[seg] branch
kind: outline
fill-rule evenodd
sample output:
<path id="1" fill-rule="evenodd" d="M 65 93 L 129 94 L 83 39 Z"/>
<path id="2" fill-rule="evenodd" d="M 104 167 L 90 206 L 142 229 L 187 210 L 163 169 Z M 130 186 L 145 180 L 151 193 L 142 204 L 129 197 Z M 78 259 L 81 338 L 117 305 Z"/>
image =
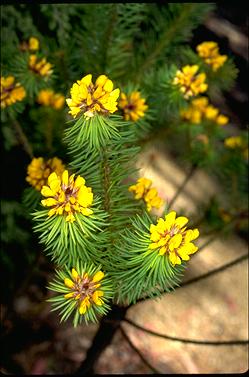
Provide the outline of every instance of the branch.
<path id="1" fill-rule="evenodd" d="M 217 233 L 219 233 L 219 231 L 218 231 L 198 248 L 198 252 L 204 249 L 214 241 L 217 239 Z"/>
<path id="2" fill-rule="evenodd" d="M 171 200 L 168 205 L 168 211 L 172 206 L 173 204 L 176 200 L 188 182 L 192 177 L 195 171 L 196 171 L 197 165 L 192 165 L 191 169 L 189 171 L 184 180 L 177 190 L 174 196 Z"/>
<path id="3" fill-rule="evenodd" d="M 122 321 L 124 321 L 138 329 L 143 331 L 149 334 L 162 338 L 173 341 L 178 341 L 178 342 L 195 344 L 200 345 L 224 346 L 243 345 L 249 344 L 249 340 L 242 340 L 222 341 L 218 341 L 202 340 L 198 340 L 182 338 L 175 337 L 158 333 L 151 330 L 145 328 L 137 324 L 129 319 L 126 318 Z"/>
<path id="4" fill-rule="evenodd" d="M 212 270 L 206 273 L 199 276 L 193 278 L 185 282 L 171 290 L 172 291 L 177 290 L 175 289 L 181 288 L 183 287 L 199 281 L 211 276 L 215 274 L 223 271 L 239 263 L 248 258 L 248 254 L 246 254 L 242 256 L 229 263 L 226 264 L 218 268 Z M 142 302 L 145 300 L 152 299 L 152 297 L 148 296 L 147 296 L 136 301 L 135 305 L 140 302 Z M 131 304 L 127 307 L 131 307 L 133 305 Z M 164 293 L 168 293 L 166 292 L 162 292 L 162 294 Z"/>
<path id="5" fill-rule="evenodd" d="M 15 130 L 20 142 L 23 146 L 24 149 L 31 159 L 34 157 L 32 148 L 20 124 L 17 120 L 15 120 L 13 121 L 13 125 L 15 129 Z"/>
<path id="6" fill-rule="evenodd" d="M 108 159 L 104 150 L 103 157 L 103 165 L 102 163 L 103 169 L 103 178 L 104 196 L 104 205 L 105 211 L 109 213 L 109 217 L 110 215 L 110 199 L 109 195 L 110 181 L 110 168 L 108 163 Z"/>
<path id="7" fill-rule="evenodd" d="M 216 238 L 217 235 L 223 232 L 228 229 L 234 223 L 241 218 L 248 217 L 248 216 L 247 212 L 242 211 L 242 212 L 234 216 L 230 219 L 228 223 L 227 223 L 221 227 L 211 230 L 213 231 L 207 232 L 203 235 L 207 235 L 214 234 L 215 238 Z M 192 228 L 200 227 L 198 226 L 204 221 L 206 217 L 205 214 L 199 220 L 192 224 L 191 225 Z M 198 250 L 198 251 L 203 248 L 214 240 L 214 237 L 212 237 L 212 238 L 204 243 Z"/>
<path id="8" fill-rule="evenodd" d="M 120 322 L 125 316 L 128 307 L 120 307 L 113 305 L 111 310 L 106 316 L 101 319 L 99 327 L 95 335 L 91 345 L 87 352 L 86 357 L 81 364 L 74 374 L 77 375 L 94 375 L 94 367 L 97 363 L 102 353 L 111 342 L 116 332 L 120 327 Z"/>
<path id="9" fill-rule="evenodd" d="M 193 278 L 185 282 L 184 282 L 178 287 L 175 289 L 186 286 L 204 279 L 211 276 L 215 274 L 223 271 L 239 263 L 248 258 L 248 254 L 246 254 L 236 259 L 235 260 L 224 265 L 199 276 Z"/>
<path id="10" fill-rule="evenodd" d="M 152 366 L 145 358 L 141 353 L 134 345 L 131 341 L 128 336 L 123 329 L 121 325 L 120 328 L 120 330 L 123 336 L 126 340 L 130 346 L 139 356 L 146 366 L 147 366 L 156 374 L 162 374 L 162 373 Z"/>
<path id="11" fill-rule="evenodd" d="M 234 222 L 235 224 L 237 220 L 242 217 L 242 218 L 246 215 L 247 218 L 248 216 L 246 212 L 244 215 L 243 211 L 242 213 L 238 215 L 233 217 L 228 223 L 221 228 L 218 229 L 213 232 L 213 236 L 211 237 L 198 248 L 198 253 L 202 250 L 204 249 L 214 241 L 217 239 L 217 235 L 221 234 L 219 233 L 224 233 L 224 230 L 227 230 Z M 197 227 L 197 224 L 191 226 L 194 228 Z M 195 257 L 195 255 L 199 255 L 197 254 L 196 254 L 192 256 Z"/>

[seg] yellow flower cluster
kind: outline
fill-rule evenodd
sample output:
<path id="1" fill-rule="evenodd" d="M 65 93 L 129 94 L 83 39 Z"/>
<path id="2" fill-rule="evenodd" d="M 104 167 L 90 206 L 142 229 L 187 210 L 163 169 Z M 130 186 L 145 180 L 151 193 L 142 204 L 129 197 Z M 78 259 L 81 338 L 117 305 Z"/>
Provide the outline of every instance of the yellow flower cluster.
<path id="1" fill-rule="evenodd" d="M 176 217 L 176 211 L 172 211 L 165 216 L 165 220 L 161 218 L 157 220 L 157 225 L 151 224 L 150 229 L 151 236 L 150 237 L 151 243 L 149 247 L 151 249 L 158 249 L 161 256 L 167 254 L 172 265 L 181 264 L 181 260 L 186 261 L 190 259 L 189 255 L 194 253 L 199 249 L 191 241 L 195 240 L 199 236 L 199 232 L 197 228 L 193 230 L 186 230 L 185 224 L 189 221 L 186 217 Z"/>
<path id="2" fill-rule="evenodd" d="M 118 88 L 113 91 L 113 83 L 108 77 L 104 75 L 100 75 L 96 81 L 94 85 L 92 82 L 92 75 L 88 74 L 81 79 L 74 83 L 70 91 L 71 98 L 65 99 L 70 109 L 69 113 L 75 118 L 79 113 L 83 113 L 87 120 L 95 115 L 95 113 L 99 113 L 103 115 L 107 115 L 110 113 L 114 113 L 117 109 L 117 100 L 119 96 L 120 91 Z"/>
<path id="3" fill-rule="evenodd" d="M 234 149 L 240 149 L 242 152 L 245 159 L 248 160 L 248 147 L 246 144 L 245 140 L 243 140 L 241 136 L 233 136 L 225 139 L 224 143 L 227 148 Z"/>
<path id="4" fill-rule="evenodd" d="M 4 108 L 13 104 L 18 101 L 22 101 L 25 96 L 26 96 L 26 92 L 24 88 L 22 87 L 20 83 L 15 83 L 15 78 L 12 76 L 2 77 L 1 75 L 1 108 Z"/>
<path id="5" fill-rule="evenodd" d="M 45 106 L 49 106 L 57 110 L 62 108 L 65 102 L 65 98 L 62 94 L 58 93 L 56 93 L 51 89 L 43 89 L 45 90 L 41 90 L 38 95 L 37 100 L 38 103 Z"/>
<path id="6" fill-rule="evenodd" d="M 204 59 L 205 63 L 211 66 L 213 71 L 217 71 L 225 62 L 227 60 L 227 56 L 225 55 L 220 55 L 219 52 L 219 48 L 216 42 L 211 41 L 209 42 L 204 42 L 198 45 L 196 48 L 197 51 L 199 56 Z"/>
<path id="7" fill-rule="evenodd" d="M 138 199 L 143 199 L 147 206 L 147 210 L 150 212 L 153 206 L 154 207 L 158 209 L 162 206 L 163 202 L 163 201 L 158 195 L 156 188 L 151 188 L 152 181 L 150 179 L 144 178 L 139 178 L 136 184 L 131 186 L 127 189 L 131 192 L 134 192 L 135 196 L 135 199 L 140 200 Z"/>
<path id="8" fill-rule="evenodd" d="M 101 290 L 97 290 L 102 285 L 98 282 L 104 278 L 104 274 L 102 271 L 98 271 L 92 278 L 86 273 L 82 276 L 79 275 L 77 271 L 73 267 L 71 274 L 72 279 L 66 278 L 64 280 L 64 285 L 72 291 L 63 296 L 67 299 L 73 299 L 78 301 L 78 308 L 80 315 L 85 314 L 88 309 L 94 304 L 101 306 L 103 305 L 103 301 L 101 298 L 105 293 Z"/>
<path id="9" fill-rule="evenodd" d="M 35 54 L 33 54 L 29 56 L 29 68 L 35 73 L 43 77 L 46 77 L 52 74 L 53 70 L 52 69 L 52 65 L 48 62 L 47 62 L 46 58 L 43 58 L 39 60 Z"/>
<path id="10" fill-rule="evenodd" d="M 137 121 L 140 118 L 144 116 L 145 112 L 148 108 L 148 107 L 145 103 L 145 99 L 140 97 L 140 92 L 136 91 L 135 91 L 130 94 L 131 95 L 126 95 L 125 93 L 121 93 L 120 98 L 119 104 L 118 104 L 120 109 L 122 109 L 124 115 L 124 119 L 127 120 Z"/>
<path id="11" fill-rule="evenodd" d="M 30 37 L 28 42 L 23 42 L 20 47 L 22 51 L 35 51 L 39 50 L 39 41 L 38 39 L 34 37 Z"/>
<path id="12" fill-rule="evenodd" d="M 224 142 L 225 146 L 232 149 L 239 148 L 244 146 L 244 143 L 241 137 L 242 136 L 234 136 L 226 138 Z"/>
<path id="13" fill-rule="evenodd" d="M 205 82 L 206 78 L 206 74 L 205 73 L 201 73 L 197 74 L 199 67 L 198 65 L 187 65 L 182 68 L 182 70 L 177 70 L 176 75 L 174 78 L 173 83 L 174 85 L 178 85 L 180 88 L 180 90 L 183 94 L 184 98 L 188 99 L 190 97 L 195 96 L 206 91 L 208 87 L 208 86 Z"/>
<path id="14" fill-rule="evenodd" d="M 74 180 L 75 173 L 69 177 L 68 171 L 66 170 L 62 173 L 61 179 L 54 171 L 48 178 L 48 185 L 42 187 L 41 194 L 47 198 L 41 201 L 42 205 L 48 207 L 53 207 L 49 210 L 48 215 L 49 217 L 53 215 L 66 215 L 66 221 L 71 223 L 76 220 L 74 214 L 75 212 L 81 213 L 86 216 L 92 215 L 93 211 L 89 208 L 92 204 L 93 200 L 93 196 L 92 189 L 85 186 L 85 181 L 83 177 L 79 176 Z"/>
<path id="15" fill-rule="evenodd" d="M 46 161 L 45 161 L 43 157 L 38 157 L 40 158 L 33 158 L 30 164 L 28 165 L 27 170 L 27 174 L 26 181 L 30 183 L 36 190 L 40 191 L 43 185 L 47 184 L 47 180 L 49 175 L 53 172 L 57 173 L 55 174 L 61 175 L 63 172 L 65 168 L 62 162 L 59 158 L 55 157 Z"/>
<path id="16" fill-rule="evenodd" d="M 181 114 L 182 118 L 196 124 L 200 123 L 202 120 L 207 119 L 213 121 L 219 125 L 225 125 L 229 122 L 229 118 L 222 114 L 219 114 L 219 110 L 212 105 L 209 104 L 209 101 L 207 97 L 200 97 L 193 100 L 192 100 L 191 104 L 188 109 L 181 111 Z"/>

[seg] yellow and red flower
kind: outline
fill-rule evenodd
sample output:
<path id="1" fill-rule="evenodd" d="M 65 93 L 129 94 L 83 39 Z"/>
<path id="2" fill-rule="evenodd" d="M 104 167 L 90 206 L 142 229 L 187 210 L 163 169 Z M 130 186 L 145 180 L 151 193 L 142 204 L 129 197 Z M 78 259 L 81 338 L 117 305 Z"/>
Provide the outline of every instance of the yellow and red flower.
<path id="1" fill-rule="evenodd" d="M 48 185 L 42 187 L 41 194 L 47 198 L 41 201 L 42 205 L 46 207 L 51 207 L 48 213 L 48 217 L 55 215 L 66 215 L 66 222 L 74 222 L 76 219 L 74 215 L 76 213 L 80 213 L 86 216 L 90 216 L 93 212 L 90 208 L 93 202 L 93 195 L 91 187 L 85 187 L 85 179 L 79 175 L 75 180 L 75 174 L 69 175 L 67 170 L 65 170 L 60 178 L 55 172 L 51 174 L 48 178 Z"/>
<path id="2" fill-rule="evenodd" d="M 73 299 L 78 301 L 78 308 L 80 315 L 85 314 L 88 309 L 93 305 L 102 306 L 104 302 L 102 298 L 104 293 L 100 288 L 102 283 L 99 283 L 105 276 L 103 272 L 99 271 L 91 277 L 86 272 L 81 277 L 74 267 L 71 272 L 71 279 L 67 278 L 64 279 L 64 284 L 70 291 L 63 296 L 67 299 Z"/>
<path id="3" fill-rule="evenodd" d="M 179 90 L 183 93 L 184 98 L 188 99 L 190 97 L 195 96 L 206 91 L 208 87 L 207 83 L 205 83 L 206 78 L 206 74 L 205 73 L 201 73 L 197 74 L 198 69 L 199 71 L 199 66 L 197 65 L 187 65 L 182 68 L 182 70 L 177 70 L 176 75 L 173 80 L 173 84 L 179 86 Z"/>
<path id="4" fill-rule="evenodd" d="M 158 195 L 157 189 L 155 188 L 151 188 L 152 182 L 151 180 L 143 177 L 138 179 L 136 184 L 129 187 L 129 191 L 134 193 L 135 197 L 135 199 L 140 200 L 138 199 L 143 199 L 147 207 L 148 212 L 150 212 L 153 207 L 158 209 L 162 206 L 163 202 L 163 201 Z"/>
<path id="5" fill-rule="evenodd" d="M 52 68 L 52 64 L 48 62 L 47 62 L 46 58 L 38 59 L 37 55 L 33 54 L 29 56 L 29 69 L 34 72 L 34 73 L 43 77 L 47 77 L 51 75 L 53 71 Z"/>
<path id="6" fill-rule="evenodd" d="M 86 119 L 93 117 L 97 113 L 104 115 L 109 115 L 110 113 L 114 113 L 117 109 L 117 100 L 119 96 L 120 91 L 118 88 L 113 90 L 113 83 L 108 77 L 104 75 L 100 75 L 96 81 L 93 85 L 92 79 L 92 75 L 88 74 L 81 79 L 74 83 L 70 91 L 71 98 L 65 99 L 70 109 L 69 113 L 75 118 L 78 115 L 82 113 Z"/>
<path id="7" fill-rule="evenodd" d="M 236 149 L 241 151 L 246 161 L 247 159 L 248 161 L 248 145 L 245 139 L 244 139 L 240 136 L 232 136 L 230 137 L 229 137 L 224 140 L 224 144 L 227 148 L 232 149 Z"/>
<path id="8" fill-rule="evenodd" d="M 62 94 L 58 93 L 56 93 L 51 89 L 43 89 L 45 90 L 41 90 L 38 95 L 37 100 L 38 103 L 45 106 L 49 106 L 57 110 L 61 109 L 63 106 L 65 102 L 65 98 Z"/>
<path id="9" fill-rule="evenodd" d="M 126 95 L 125 93 L 121 93 L 120 97 L 119 106 L 123 113 L 124 119 L 127 120 L 137 121 L 139 118 L 144 117 L 145 113 L 145 112 L 148 108 L 148 107 L 145 103 L 146 100 L 140 96 L 140 92 L 139 91 L 135 91 L 130 94 L 131 95 Z"/>
<path id="10" fill-rule="evenodd" d="M 35 51 L 39 50 L 39 41 L 38 39 L 34 37 L 30 37 L 28 42 L 24 42 L 20 45 L 20 49 L 23 51 Z"/>
<path id="11" fill-rule="evenodd" d="M 48 176 L 53 172 L 54 172 L 59 175 L 60 175 L 64 172 L 65 167 L 61 160 L 60 159 L 56 157 L 46 160 L 42 157 L 38 157 L 40 158 L 33 158 L 30 164 L 28 165 L 27 170 L 27 174 L 26 181 L 37 190 L 40 191 L 43 185 L 47 184 Z"/>
<path id="12" fill-rule="evenodd" d="M 198 250 L 198 247 L 194 245 L 191 241 L 195 240 L 199 235 L 198 229 L 186 229 L 185 225 L 187 224 L 188 220 L 186 217 L 181 216 L 176 218 L 176 211 L 172 211 L 165 216 L 165 220 L 162 218 L 158 219 L 157 225 L 151 224 L 150 229 L 150 238 L 151 242 L 149 246 L 150 249 L 157 249 L 160 256 L 167 255 L 172 265 L 181 264 L 182 260 L 187 262 L 190 258 L 190 255 L 194 253 Z"/>
<path id="13" fill-rule="evenodd" d="M 199 56 L 204 59 L 205 63 L 211 66 L 213 71 L 217 71 L 225 62 L 227 60 L 227 56 L 225 55 L 220 55 L 219 52 L 219 48 L 217 43 L 212 41 L 208 41 L 210 42 L 204 42 L 198 45 L 196 48 L 197 51 Z"/>
<path id="14" fill-rule="evenodd" d="M 23 86 L 22 87 L 20 83 L 15 83 L 15 78 L 12 76 L 2 77 L 1 75 L 1 108 L 5 108 L 17 102 L 17 101 L 21 101 L 25 98 L 26 94 L 26 92 Z"/>
<path id="15" fill-rule="evenodd" d="M 195 124 L 199 124 L 202 120 L 206 119 L 211 120 L 217 124 L 222 126 L 227 124 L 229 120 L 229 118 L 223 114 L 219 113 L 219 109 L 215 108 L 213 105 L 209 104 L 209 101 L 207 97 L 198 97 L 200 98 L 193 99 L 191 102 L 190 106 L 186 109 L 181 111 L 181 117 Z"/>

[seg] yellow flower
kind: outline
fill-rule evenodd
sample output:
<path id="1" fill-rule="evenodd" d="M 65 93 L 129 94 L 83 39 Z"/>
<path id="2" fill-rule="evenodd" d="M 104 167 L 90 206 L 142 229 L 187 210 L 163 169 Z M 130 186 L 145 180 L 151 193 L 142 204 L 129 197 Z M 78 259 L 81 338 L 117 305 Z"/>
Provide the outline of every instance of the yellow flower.
<path id="1" fill-rule="evenodd" d="M 33 158 L 27 169 L 27 174 L 26 181 L 30 183 L 36 190 L 40 191 L 43 185 L 47 184 L 47 180 L 49 175 L 53 172 L 54 172 L 60 176 L 63 172 L 65 168 L 62 162 L 59 158 L 55 157 L 46 161 L 45 161 L 43 157 L 38 157 L 40 158 Z"/>
<path id="2" fill-rule="evenodd" d="M 66 278 L 64 280 L 64 285 L 72 291 L 63 296 L 67 299 L 72 299 L 78 301 L 78 310 L 81 315 L 85 314 L 88 309 L 93 305 L 102 306 L 104 302 L 102 298 L 104 296 L 104 292 L 101 289 L 100 291 L 101 283 L 98 282 L 104 278 L 104 274 L 102 271 L 98 271 L 95 275 L 91 277 L 86 273 L 81 276 L 73 267 L 71 274 L 72 279 Z"/>
<path id="3" fill-rule="evenodd" d="M 163 200 L 158 196 L 158 192 L 157 192 L 156 188 L 152 188 L 148 190 L 148 191 L 144 196 L 144 201 L 145 201 L 147 205 L 147 209 L 149 213 L 153 207 L 157 208 L 158 209 L 162 206 L 163 202 Z"/>
<path id="4" fill-rule="evenodd" d="M 197 124 L 198 124 L 202 121 L 203 115 L 205 112 L 206 108 L 208 104 L 208 98 L 206 97 L 200 97 L 193 100 L 192 100 L 191 104 L 186 110 L 182 110 L 181 112 L 181 116 L 182 118 L 192 122 L 192 123 Z"/>
<path id="5" fill-rule="evenodd" d="M 232 136 L 234 137 L 229 137 L 225 139 L 224 143 L 226 147 L 232 149 L 236 149 L 241 150 L 243 156 L 245 160 L 248 160 L 248 147 L 245 139 L 244 139 L 240 136 Z"/>
<path id="6" fill-rule="evenodd" d="M 58 109 L 58 110 L 62 108 L 63 107 L 65 102 L 65 98 L 62 94 L 58 93 L 55 93 L 52 99 L 52 101 L 51 105 L 54 109 Z"/>
<path id="7" fill-rule="evenodd" d="M 220 55 L 219 53 L 219 49 L 217 43 L 215 42 L 209 41 L 211 42 L 204 42 L 198 45 L 196 48 L 197 51 L 199 56 L 204 59 L 205 63 L 211 66 L 213 71 L 217 71 L 225 62 L 227 60 L 227 56 L 225 55 Z"/>
<path id="8" fill-rule="evenodd" d="M 49 89 L 44 89 L 46 90 L 41 90 L 38 95 L 37 100 L 38 103 L 45 106 L 50 106 L 51 104 L 51 99 L 53 95 L 53 90 Z"/>
<path id="9" fill-rule="evenodd" d="M 30 37 L 29 40 L 29 50 L 34 51 L 38 50 L 39 48 L 39 41 L 38 39 L 34 37 Z"/>
<path id="10" fill-rule="evenodd" d="M 205 59 L 213 56 L 217 56 L 219 52 L 219 50 L 218 46 L 216 42 L 211 41 L 209 42 L 203 42 L 196 47 L 196 49 L 200 57 L 205 58 Z"/>
<path id="11" fill-rule="evenodd" d="M 206 59 L 207 64 L 209 64 L 212 66 L 213 71 L 217 71 L 222 65 L 223 67 L 223 65 L 227 59 L 227 56 L 225 55 L 219 55 L 217 56 L 213 58 L 212 57 L 210 64 Z"/>
<path id="12" fill-rule="evenodd" d="M 63 106 L 65 101 L 65 97 L 62 95 L 58 93 L 56 93 L 51 89 L 45 89 L 40 91 L 37 98 L 37 102 L 45 106 L 50 106 L 54 108 L 55 109 L 61 109 Z"/>
<path id="13" fill-rule="evenodd" d="M 36 55 L 33 54 L 29 56 L 29 68 L 35 73 L 43 77 L 45 77 L 51 75 L 53 71 L 52 69 L 52 65 L 48 62 L 47 62 L 46 58 L 41 58 L 43 59 L 38 60 Z"/>
<path id="14" fill-rule="evenodd" d="M 18 101 L 22 101 L 25 96 L 26 96 L 26 92 L 24 88 L 19 84 L 21 83 L 15 83 L 15 78 L 12 76 L 2 77 L 1 75 L 1 108 L 4 108 L 13 104 Z"/>
<path id="15" fill-rule="evenodd" d="M 241 136 L 232 136 L 234 137 L 230 137 L 226 138 L 224 142 L 225 146 L 232 149 L 237 148 L 243 147 L 244 144 L 242 139 Z"/>
<path id="16" fill-rule="evenodd" d="M 218 114 L 218 109 L 211 105 L 209 105 L 209 107 L 208 105 L 204 114 L 204 116 L 208 119 L 213 121 L 217 118 Z"/>
<path id="17" fill-rule="evenodd" d="M 150 240 L 152 241 L 149 247 L 151 249 L 158 249 L 160 256 L 167 254 L 172 265 L 181 264 L 181 260 L 186 261 L 190 259 L 189 255 L 194 253 L 199 249 L 191 242 L 199 236 L 199 232 L 197 228 L 193 230 L 186 230 L 185 226 L 189 220 L 185 217 L 180 217 L 176 218 L 176 211 L 172 211 L 165 216 L 165 220 L 161 218 L 157 220 L 157 225 L 152 224 L 150 227 L 150 234 L 151 232 Z"/>
<path id="18" fill-rule="evenodd" d="M 202 93 L 207 90 L 208 86 L 205 82 L 206 78 L 206 74 L 204 73 L 199 73 L 197 76 L 197 72 L 199 68 L 198 65 L 187 65 L 182 68 L 182 70 L 177 70 L 176 75 L 173 81 L 173 85 L 178 85 L 180 88 L 180 90 L 183 94 L 184 98 L 188 99 L 189 97 L 199 95 L 197 94 Z"/>
<path id="19" fill-rule="evenodd" d="M 228 117 L 222 114 L 220 114 L 216 119 L 216 123 L 219 125 L 226 125 L 228 123 L 229 119 Z"/>
<path id="20" fill-rule="evenodd" d="M 150 188 L 152 183 L 153 182 L 149 179 L 143 177 L 138 179 L 136 184 L 129 187 L 128 191 L 133 192 L 134 192 L 135 196 L 135 199 L 143 199 L 147 206 L 148 213 L 149 212 L 150 212 L 153 206 L 154 207 L 158 209 L 162 206 L 163 202 L 163 201 L 158 195 L 158 191 L 154 188 Z"/>
<path id="21" fill-rule="evenodd" d="M 49 175 L 48 180 L 48 185 L 42 187 L 41 194 L 47 198 L 41 201 L 42 205 L 48 207 L 53 207 L 49 210 L 48 215 L 49 217 L 53 215 L 61 215 L 66 214 L 66 222 L 73 222 L 76 220 L 74 214 L 75 212 L 81 213 L 86 216 L 92 215 L 93 211 L 89 208 L 92 204 L 93 200 L 93 196 L 92 189 L 85 186 L 85 181 L 83 177 L 79 176 L 74 180 L 75 173 L 69 177 L 68 171 L 66 169 L 60 178 L 55 172 Z"/>
<path id="22" fill-rule="evenodd" d="M 181 117 L 195 124 L 199 124 L 202 120 L 206 119 L 211 120 L 222 126 L 227 124 L 229 120 L 229 118 L 222 114 L 219 114 L 219 110 L 212 105 L 209 104 L 209 101 L 207 97 L 200 97 L 192 100 L 190 105 L 186 110 L 182 110 L 181 113 Z"/>
<path id="23" fill-rule="evenodd" d="M 21 43 L 20 48 L 23 51 L 35 51 L 39 50 L 39 41 L 38 39 L 34 37 L 30 37 L 28 42 L 25 42 L 27 41 Z"/>
<path id="24" fill-rule="evenodd" d="M 95 113 L 99 113 L 103 115 L 107 115 L 110 113 L 114 113 L 117 109 L 117 101 L 120 91 L 118 88 L 113 91 L 113 83 L 108 77 L 104 75 L 100 75 L 96 81 L 94 85 L 92 82 L 92 75 L 88 74 L 81 79 L 74 83 L 70 91 L 71 98 L 65 99 L 70 109 L 69 113 L 75 118 L 79 113 L 83 113 L 87 120 L 95 115 Z"/>
<path id="25" fill-rule="evenodd" d="M 126 120 L 131 120 L 135 122 L 136 121 L 140 118 L 143 117 L 148 107 L 145 103 L 145 99 L 140 97 L 140 92 L 136 91 L 127 96 L 125 93 L 121 93 L 120 97 L 119 106 L 123 111 L 125 121 Z"/>
<path id="26" fill-rule="evenodd" d="M 140 178 L 137 180 L 137 184 L 130 186 L 128 190 L 131 192 L 134 191 L 135 195 L 135 199 L 141 199 L 144 195 L 148 188 L 151 186 L 152 182 L 151 180 L 143 177 L 144 178 Z"/>

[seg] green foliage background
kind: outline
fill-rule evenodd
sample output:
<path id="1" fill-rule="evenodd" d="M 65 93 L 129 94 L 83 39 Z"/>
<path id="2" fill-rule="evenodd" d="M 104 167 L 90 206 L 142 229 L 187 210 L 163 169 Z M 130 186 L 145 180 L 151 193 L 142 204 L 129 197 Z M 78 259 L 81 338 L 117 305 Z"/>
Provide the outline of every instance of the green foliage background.
<path id="1" fill-rule="evenodd" d="M 131 207 L 139 213 L 143 212 L 138 203 L 129 203 L 125 195 L 115 201 L 118 194 L 115 189 L 129 173 L 135 177 L 134 166 L 130 166 L 126 161 L 135 159 L 140 147 L 157 138 L 163 141 L 167 149 L 187 170 L 193 165 L 202 167 L 219 182 L 225 194 L 221 203 L 215 199 L 199 207 L 203 214 L 202 225 L 204 230 L 216 230 L 225 226 L 219 212 L 220 206 L 233 216 L 245 212 L 248 207 L 247 192 L 248 188 L 247 163 L 239 151 L 231 151 L 224 149 L 223 140 L 228 135 L 225 129 L 210 128 L 208 147 L 195 142 L 196 135 L 207 132 L 207 124 L 193 125 L 185 124 L 180 117 L 180 110 L 188 105 L 181 94 L 170 85 L 177 69 L 186 64 L 198 64 L 206 74 L 209 87 L 207 94 L 212 102 L 223 91 L 228 91 L 233 85 L 238 73 L 231 55 L 218 73 L 212 72 L 189 46 L 193 31 L 216 6 L 211 3 L 170 3 L 166 5 L 137 3 L 116 4 L 69 4 L 8 5 L 2 6 L 2 25 L 1 66 L 2 76 L 14 75 L 25 88 L 28 94 L 24 101 L 11 106 L 2 112 L 2 134 L 1 143 L 3 158 L 4 180 L 2 202 L 2 249 L 3 275 L 10 292 L 14 293 L 42 249 L 32 229 L 31 213 L 40 197 L 30 190 L 25 182 L 26 168 L 31 159 L 29 153 L 25 154 L 20 147 L 24 145 L 20 127 L 28 141 L 34 156 L 50 158 L 57 155 L 65 164 L 85 177 L 88 185 L 92 187 L 101 198 L 104 189 L 98 174 L 105 159 L 110 161 L 113 203 L 107 203 L 112 210 L 113 232 L 127 226 L 127 215 L 132 215 Z M 137 89 L 141 91 L 149 107 L 146 116 L 133 125 L 123 122 L 118 114 L 112 118 L 121 136 L 113 141 L 112 151 L 108 145 L 104 153 L 79 153 L 83 148 L 88 152 L 89 142 L 82 137 L 82 144 L 75 142 L 70 132 L 64 133 L 71 120 L 66 106 L 60 111 L 38 105 L 35 98 L 40 89 L 50 87 L 68 97 L 72 83 L 91 72 L 94 78 L 101 74 L 107 74 L 118 88 L 127 93 Z M 34 78 L 27 69 L 28 54 L 20 52 L 19 44 L 32 35 L 40 40 L 40 56 L 45 56 L 55 67 L 50 81 Z M 241 132 L 243 138 L 247 141 L 247 132 Z M 4 301 L 12 295 L 4 292 Z M 125 166 L 124 175 L 120 171 L 120 166 Z M 240 224 L 245 233 L 246 222 Z M 193 224 L 201 219 L 191 219 Z M 61 264 L 66 260 L 58 258 Z M 69 141 L 69 150 L 65 145 Z M 106 218 L 100 216 L 102 222 Z"/>

